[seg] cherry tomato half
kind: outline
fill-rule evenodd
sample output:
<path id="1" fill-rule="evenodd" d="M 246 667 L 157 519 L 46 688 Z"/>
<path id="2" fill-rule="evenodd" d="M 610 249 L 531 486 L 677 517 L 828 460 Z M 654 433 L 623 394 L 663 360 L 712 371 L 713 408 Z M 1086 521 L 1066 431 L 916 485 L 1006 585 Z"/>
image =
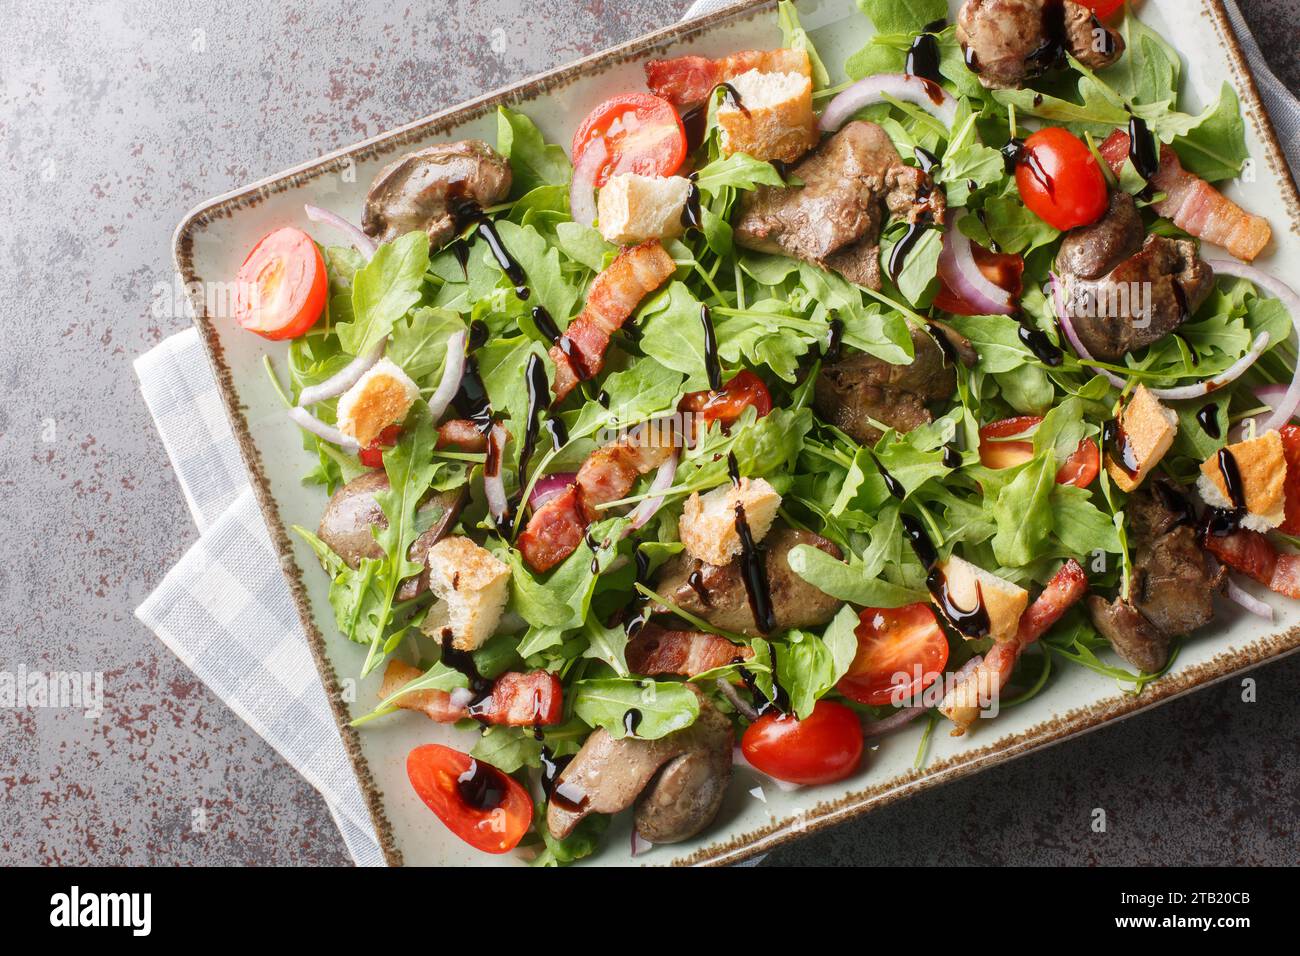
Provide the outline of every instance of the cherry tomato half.
<path id="1" fill-rule="evenodd" d="M 580 164 L 582 154 L 593 139 L 603 138 L 608 154 L 604 164 L 596 174 L 594 186 L 603 186 L 611 174 L 634 173 L 654 177 L 671 176 L 679 169 L 687 154 L 686 132 L 676 109 L 666 100 L 649 93 L 634 92 L 618 95 L 603 102 L 583 120 L 574 135 L 571 153 L 575 167 Z"/>
<path id="2" fill-rule="evenodd" d="M 272 340 L 289 339 L 303 334 L 314 325 L 324 309 L 327 291 L 327 277 L 325 265 L 319 249 L 307 234 L 296 228 L 286 227 L 270 233 L 257 243 L 241 266 L 236 278 L 235 319 L 242 327 Z"/>
<path id="3" fill-rule="evenodd" d="M 889 609 L 867 608 L 862 611 L 857 629 L 858 651 L 848 672 L 837 685 L 838 691 L 846 697 L 864 704 L 881 707 L 895 703 L 894 695 L 898 690 L 905 698 L 917 695 L 942 674 L 949 655 L 948 641 L 932 609 L 925 603 L 917 603 L 905 607 Z"/>
<path id="4" fill-rule="evenodd" d="M 1125 0 L 1075 0 L 1081 5 L 1093 11 L 1099 18 L 1104 20 L 1109 18 L 1123 6 Z"/>
<path id="5" fill-rule="evenodd" d="M 441 745 L 429 744 L 412 749 L 407 760 L 408 777 L 418 796 L 456 836 L 477 849 L 496 854 L 507 852 L 517 846 L 532 822 L 533 805 L 526 790 L 515 780 L 493 767 L 456 750 Z"/>
<path id="6" fill-rule="evenodd" d="M 384 428 L 372 443 L 359 451 L 358 456 L 361 464 L 369 468 L 379 468 L 383 466 L 383 449 L 394 447 L 400 437 L 401 425 L 394 424 Z"/>
<path id="7" fill-rule="evenodd" d="M 1285 501 L 1285 519 L 1279 530 L 1283 533 L 1294 536 L 1300 534 L 1300 426 L 1287 424 L 1279 430 L 1283 443 L 1284 456 L 1287 464 L 1286 480 L 1284 485 Z"/>
<path id="8" fill-rule="evenodd" d="M 1108 204 L 1108 186 L 1099 164 L 1084 142 L 1065 129 L 1050 126 L 1037 132 L 1027 139 L 1016 169 L 1016 180 L 1022 200 L 1029 209 L 1050 225 L 1063 231 L 1097 222 L 1106 211 Z"/>
<path id="9" fill-rule="evenodd" d="M 707 423 L 718 421 L 725 425 L 730 425 L 739 419 L 745 408 L 752 406 L 756 408 L 760 418 L 766 416 L 773 408 L 770 392 L 759 376 L 746 368 L 728 381 L 720 392 L 702 391 L 687 393 L 679 404 L 679 410 L 700 414 Z"/>
<path id="10" fill-rule="evenodd" d="M 1017 466 L 1031 459 L 1035 453 L 1032 440 L 1007 440 L 1030 432 L 1043 422 L 1040 416 L 1017 416 L 985 425 L 980 430 L 980 459 L 984 466 L 993 469 L 1003 469 Z M 1055 483 L 1085 488 L 1097 477 L 1100 469 L 1100 454 L 1098 446 L 1090 439 L 1084 438 L 1058 470 Z"/>
<path id="11" fill-rule="evenodd" d="M 769 712 L 750 725 L 742 736 L 742 751 L 747 761 L 757 769 L 777 779 L 804 785 L 818 785 L 844 779 L 857 769 L 863 750 L 863 733 L 857 715 L 845 705 L 821 699 L 807 719 L 801 721 L 793 716 Z"/>

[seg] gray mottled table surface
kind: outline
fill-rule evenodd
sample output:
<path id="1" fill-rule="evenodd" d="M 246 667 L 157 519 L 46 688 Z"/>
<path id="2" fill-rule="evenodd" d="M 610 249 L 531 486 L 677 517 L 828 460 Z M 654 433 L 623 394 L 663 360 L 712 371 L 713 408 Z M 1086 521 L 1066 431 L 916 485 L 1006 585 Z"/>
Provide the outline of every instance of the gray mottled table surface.
<path id="1" fill-rule="evenodd" d="M 169 238 L 178 219 L 198 201 L 513 80 L 677 20 L 689 0 L 511 2 L 502 0 L 199 3 L 191 0 L 50 4 L 41 0 L 0 0 L 5 36 L 0 54 L 0 389 L 0 514 L 15 550 L 0 565 L 0 671 L 103 671 L 107 706 L 99 721 L 60 709 L 0 709 L 0 863 L 339 864 L 349 860 L 318 795 L 134 620 L 132 610 L 197 537 L 131 372 L 131 360 L 185 323 L 154 303 L 154 288 L 170 282 Z M 1221 685 L 1068 744 L 913 799 L 774 853 L 768 863 L 1294 863 L 1300 769 L 1300 658 L 1256 671 L 1258 703 L 1243 703 L 1239 685 Z M 1300 88 L 1300 0 L 1245 0 L 1242 4 L 1276 70 L 1292 88 Z M 1091 812 L 1107 810 L 1107 833 L 1091 832 Z"/>

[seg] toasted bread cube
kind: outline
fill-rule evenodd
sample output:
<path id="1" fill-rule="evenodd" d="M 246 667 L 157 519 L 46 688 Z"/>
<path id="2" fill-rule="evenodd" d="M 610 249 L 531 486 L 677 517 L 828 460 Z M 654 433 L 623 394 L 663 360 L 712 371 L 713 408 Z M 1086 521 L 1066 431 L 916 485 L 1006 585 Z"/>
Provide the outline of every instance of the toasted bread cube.
<path id="1" fill-rule="evenodd" d="M 1108 448 L 1105 460 L 1107 471 L 1118 486 L 1127 494 L 1139 487 L 1168 451 L 1176 437 L 1178 425 L 1177 414 L 1164 406 L 1145 386 L 1139 385 L 1120 416 L 1119 424 L 1127 444 L 1128 453 L 1136 467 L 1131 473 L 1125 466 L 1113 460 Z"/>
<path id="2" fill-rule="evenodd" d="M 1023 588 L 954 555 L 939 565 L 947 586 L 947 598 L 958 609 L 969 611 L 983 605 L 989 621 L 989 636 L 1000 642 L 1015 639 L 1020 619 L 1028 604 L 1028 592 Z"/>
<path id="3" fill-rule="evenodd" d="M 1277 430 L 1271 430 L 1252 439 L 1227 446 L 1241 476 L 1247 513 L 1242 520 L 1242 525 L 1253 530 L 1265 532 L 1280 525 L 1285 518 L 1285 489 L 1287 466 L 1282 438 Z M 1201 475 L 1198 479 L 1198 490 L 1206 503 L 1214 507 L 1229 509 L 1233 507 L 1217 454 L 1201 465 Z"/>
<path id="4" fill-rule="evenodd" d="M 382 358 L 340 397 L 337 408 L 338 427 L 345 434 L 355 439 L 363 448 L 371 444 L 386 427 L 402 420 L 411 406 L 419 396 L 419 387 L 400 367 L 387 358 Z"/>
<path id="5" fill-rule="evenodd" d="M 440 599 L 428 612 L 423 627 L 424 632 L 441 640 L 450 632 L 452 647 L 471 652 L 481 647 L 494 632 L 507 602 L 510 568 L 485 549 L 464 536 L 451 536 L 435 543 L 428 551 L 429 582 L 432 592 Z"/>
<path id="6" fill-rule="evenodd" d="M 682 216 L 690 189 L 691 181 L 682 176 L 654 177 L 631 173 L 620 173 L 611 177 L 600 190 L 598 200 L 598 225 L 600 233 L 607 241 L 620 245 L 633 245 L 652 238 L 665 239 L 678 237 L 685 231 Z"/>
<path id="7" fill-rule="evenodd" d="M 706 564 L 719 566 L 728 564 L 741 550 L 740 536 L 736 529 L 737 505 L 742 505 L 748 527 L 755 542 L 760 542 L 768 532 L 776 516 L 782 498 L 765 479 L 740 478 L 740 482 L 717 487 L 702 496 L 696 491 L 686 502 L 678 527 L 680 539 L 688 553 Z"/>
<path id="8" fill-rule="evenodd" d="M 758 159 L 793 163 L 818 143 L 818 137 L 813 109 L 811 78 L 797 73 L 767 73 L 751 70 L 729 80 L 739 97 L 740 103 L 723 102 L 717 110 L 717 119 L 721 132 L 721 151 L 728 156 L 742 151 Z"/>

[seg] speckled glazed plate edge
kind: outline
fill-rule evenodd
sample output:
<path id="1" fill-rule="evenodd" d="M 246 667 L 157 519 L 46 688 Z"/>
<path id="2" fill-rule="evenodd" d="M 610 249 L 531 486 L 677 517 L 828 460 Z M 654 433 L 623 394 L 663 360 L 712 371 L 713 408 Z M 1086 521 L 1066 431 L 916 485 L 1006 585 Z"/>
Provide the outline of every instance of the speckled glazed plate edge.
<path id="1" fill-rule="evenodd" d="M 361 683 L 337 676 L 357 673 L 355 650 L 337 635 L 325 596 L 327 584 L 310 552 L 285 530 L 295 522 L 313 526 L 325 501 L 320 491 L 303 489 L 296 478 L 306 465 L 298 434 L 285 420 L 260 366 L 260 355 L 275 344 L 233 330 L 205 307 L 205 282 L 228 282 L 250 244 L 271 227 L 289 222 L 304 226 L 303 203 L 328 206 L 356 222 L 367 182 L 397 152 L 456 136 L 473 135 L 493 140 L 492 114 L 499 103 L 527 109 L 551 141 L 565 143 L 573 123 L 609 89 L 640 88 L 640 64 L 649 57 L 695 51 L 714 55 L 748 46 L 779 44 L 772 0 L 747 0 L 705 17 L 673 26 L 379 135 L 203 203 L 184 218 L 174 236 L 175 265 L 187 291 L 237 440 L 388 863 L 499 864 L 511 859 L 474 855 L 439 825 L 406 786 L 400 755 L 418 742 L 455 740 L 454 731 L 405 713 L 364 739 L 348 725 L 351 705 L 361 714 L 373 704 L 376 674 Z M 735 862 L 926 789 L 1101 727 L 1300 649 L 1300 608 L 1282 607 L 1274 624 L 1235 615 L 1224 626 L 1190 640 L 1172 670 L 1137 697 L 1118 691 L 1114 683 L 1077 667 L 1028 706 L 1008 711 L 960 740 L 936 736 L 924 767 L 912 766 L 920 728 L 900 733 L 875 747 L 858 776 L 836 785 L 785 792 L 741 769 L 716 824 L 693 843 L 657 848 L 635 862 L 654 864 L 714 864 Z M 1286 274 L 1300 274 L 1300 198 L 1221 0 L 1147 0 L 1141 12 L 1181 50 L 1197 50 L 1185 77 L 1191 99 L 1210 97 L 1227 78 L 1240 94 L 1256 164 L 1254 179 L 1228 188 L 1249 208 L 1269 214 L 1277 239 L 1262 264 Z M 799 2 L 801 16 L 831 69 L 868 40 L 871 28 L 850 0 Z M 595 862 L 616 865 L 632 862 L 617 826 Z M 835 29 L 851 17 L 852 29 Z"/>

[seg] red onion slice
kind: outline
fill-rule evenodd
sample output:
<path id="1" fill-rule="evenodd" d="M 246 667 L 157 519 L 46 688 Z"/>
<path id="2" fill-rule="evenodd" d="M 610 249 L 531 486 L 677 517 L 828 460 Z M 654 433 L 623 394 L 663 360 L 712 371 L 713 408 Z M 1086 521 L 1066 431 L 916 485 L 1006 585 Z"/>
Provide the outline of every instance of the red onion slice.
<path id="1" fill-rule="evenodd" d="M 572 220 L 590 227 L 595 222 L 597 214 L 597 207 L 594 193 L 596 177 L 608 157 L 608 150 L 603 137 L 595 137 L 588 143 L 575 167 L 570 192 L 570 207 Z"/>
<path id="2" fill-rule="evenodd" d="M 466 360 L 465 347 L 467 339 L 467 331 L 461 330 L 449 337 L 446 348 L 447 356 L 442 377 L 437 388 L 428 403 L 433 421 L 437 422 L 449 405 L 459 390 L 464 372 Z"/>
<path id="3" fill-rule="evenodd" d="M 1293 323 L 1300 335 L 1300 297 L 1291 287 L 1260 269 L 1232 260 L 1210 259 L 1206 261 L 1216 273 L 1245 279 L 1278 298 L 1290 313 Z M 1291 382 L 1284 395 L 1275 403 L 1271 403 L 1274 410 L 1269 420 L 1258 427 L 1260 432 L 1279 428 L 1291 421 L 1300 405 L 1300 362 L 1298 362 Z"/>
<path id="4" fill-rule="evenodd" d="M 952 291 L 985 314 L 1012 315 L 1015 311 L 1011 294 L 991 281 L 983 274 L 974 258 L 971 242 L 958 228 L 958 222 L 964 217 L 964 213 L 951 221 L 944 235 L 942 252 L 939 261 L 939 271 Z"/>
<path id="5" fill-rule="evenodd" d="M 1231 367 L 1219 375 L 1196 384 L 1173 388 L 1149 388 L 1150 393 L 1159 399 L 1170 401 L 1188 400 L 1203 397 L 1230 384 L 1246 372 L 1268 348 L 1270 341 L 1269 333 L 1261 332 L 1255 339 L 1249 351 Z M 1054 308 L 1066 337 L 1078 355 L 1081 363 L 1093 368 L 1121 391 L 1128 387 L 1127 380 L 1108 370 L 1097 366 L 1096 361 L 1083 345 L 1073 325 L 1064 297 L 1059 278 L 1053 273 L 1051 279 Z M 1260 430 L 1268 430 L 1271 425 Z"/>
<path id="6" fill-rule="evenodd" d="M 560 472 L 538 478 L 529 497 L 529 504 L 532 509 L 536 510 L 563 492 L 576 481 L 577 474 L 572 472 Z"/>
<path id="7" fill-rule="evenodd" d="M 821 116 L 818 127 L 824 132 L 836 131 L 860 110 L 868 106 L 886 102 L 885 95 L 921 108 L 933 115 L 950 128 L 954 123 L 958 101 L 939 85 L 927 79 L 903 73 L 895 74 L 881 74 L 858 81 L 833 98 Z"/>
<path id="8" fill-rule="evenodd" d="M 883 719 L 866 724 L 863 729 L 863 735 L 865 739 L 869 739 L 887 734 L 910 723 L 927 712 L 929 708 L 922 706 L 916 706 L 903 709 Z"/>
<path id="9" fill-rule="evenodd" d="M 640 836 L 634 825 L 631 834 L 631 856 L 634 858 L 640 854 L 647 852 L 653 848 L 654 844 Z"/>
<path id="10" fill-rule="evenodd" d="M 663 503 L 664 497 L 662 493 L 672 486 L 679 460 L 679 453 L 675 448 L 671 457 L 660 466 L 648 490 L 655 495 L 641 501 L 631 514 L 631 521 L 628 532 L 639 530 L 651 519 Z"/>
<path id="11" fill-rule="evenodd" d="M 347 236 L 353 246 L 369 261 L 373 256 L 377 247 L 374 241 L 361 230 L 337 214 L 325 209 L 309 204 L 303 208 L 310 221 L 331 226 Z"/>
<path id="12" fill-rule="evenodd" d="M 387 342 L 383 340 L 368 352 L 355 358 L 339 372 L 322 382 L 304 389 L 301 393 L 297 404 L 303 408 L 341 395 L 354 385 L 384 354 Z"/>
<path id="13" fill-rule="evenodd" d="M 485 468 L 484 477 L 484 488 L 490 514 L 498 522 L 504 519 L 509 509 L 508 500 L 505 492 L 502 466 L 507 433 L 503 425 L 498 422 L 493 425 L 488 437 L 489 447 L 487 456 L 489 461 L 495 460 L 498 464 L 494 474 L 489 475 Z"/>
<path id="14" fill-rule="evenodd" d="M 1272 607 L 1263 601 L 1246 592 L 1229 577 L 1227 581 L 1226 593 L 1228 598 L 1246 610 L 1255 615 L 1270 621 L 1274 620 L 1274 612 Z"/>
<path id="15" fill-rule="evenodd" d="M 327 424 L 314 416 L 303 407 L 295 407 L 288 410 L 288 417 L 300 427 L 333 444 L 337 445 L 349 454 L 357 454 L 361 447 L 355 440 L 341 432 L 338 428 Z"/>

